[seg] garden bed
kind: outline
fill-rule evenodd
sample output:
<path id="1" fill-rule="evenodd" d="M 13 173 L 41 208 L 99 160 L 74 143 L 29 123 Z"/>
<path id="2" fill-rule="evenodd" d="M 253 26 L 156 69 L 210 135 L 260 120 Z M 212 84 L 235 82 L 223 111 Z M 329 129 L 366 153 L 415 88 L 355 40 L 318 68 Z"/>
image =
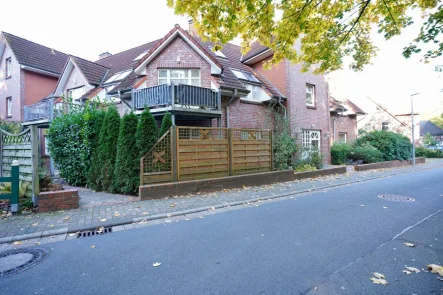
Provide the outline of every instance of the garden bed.
<path id="1" fill-rule="evenodd" d="M 268 172 L 254 174 L 235 176 L 216 178 L 202 180 L 182 181 L 184 182 L 145 185 L 139 187 L 139 196 L 140 200 L 159 199 L 172 196 L 192 194 L 198 192 L 204 193 L 218 191 L 226 189 L 230 189 L 241 188 L 245 186 L 256 186 L 270 184 L 278 182 L 286 182 L 290 181 L 336 174 L 342 174 L 346 173 L 346 169 L 345 165 L 340 167 L 337 167 L 305 172 L 295 172 L 291 170 Z"/>
<path id="2" fill-rule="evenodd" d="M 413 164 L 411 160 L 399 161 L 400 160 L 395 160 L 393 161 L 388 161 L 375 163 L 359 165 L 354 165 L 355 172 L 356 171 L 363 171 L 377 169 L 392 168 L 406 166 Z M 425 162 L 425 158 L 416 158 L 416 164 L 424 164 Z"/>

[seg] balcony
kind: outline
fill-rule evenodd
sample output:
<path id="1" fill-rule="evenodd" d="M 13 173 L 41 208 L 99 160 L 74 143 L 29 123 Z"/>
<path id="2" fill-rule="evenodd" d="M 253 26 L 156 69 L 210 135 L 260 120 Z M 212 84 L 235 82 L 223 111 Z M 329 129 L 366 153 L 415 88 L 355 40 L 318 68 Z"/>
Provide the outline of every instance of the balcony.
<path id="1" fill-rule="evenodd" d="M 82 107 L 81 105 L 67 103 L 65 102 L 59 102 L 55 103 L 53 98 L 51 99 L 47 99 L 32 105 L 24 106 L 24 119 L 25 125 L 39 124 L 43 124 L 51 122 L 54 118 L 62 114 L 64 114 L 76 109 L 76 110 Z"/>
<path id="2" fill-rule="evenodd" d="M 134 110 L 142 110 L 146 107 L 150 108 L 150 109 L 153 114 L 172 110 L 176 113 L 197 113 L 202 114 L 204 113 L 217 115 L 221 114 L 221 98 L 219 92 L 212 89 L 182 84 L 174 85 L 164 84 L 162 85 L 145 88 L 133 91 L 133 106 Z"/>

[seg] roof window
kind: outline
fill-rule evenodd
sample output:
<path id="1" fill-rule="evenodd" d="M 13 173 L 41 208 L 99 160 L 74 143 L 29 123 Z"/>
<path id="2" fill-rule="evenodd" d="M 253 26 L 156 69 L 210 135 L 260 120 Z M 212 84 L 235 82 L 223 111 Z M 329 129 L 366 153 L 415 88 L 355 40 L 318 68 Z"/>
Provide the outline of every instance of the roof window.
<path id="1" fill-rule="evenodd" d="M 115 74 L 104 83 L 106 84 L 122 80 L 128 76 L 130 74 L 131 70 L 127 70 L 127 71 L 120 72 Z"/>
<path id="2" fill-rule="evenodd" d="M 251 82 L 260 83 L 260 82 L 251 72 L 238 70 L 232 69 L 231 70 L 237 78 L 241 79 L 242 80 L 246 80 Z"/>

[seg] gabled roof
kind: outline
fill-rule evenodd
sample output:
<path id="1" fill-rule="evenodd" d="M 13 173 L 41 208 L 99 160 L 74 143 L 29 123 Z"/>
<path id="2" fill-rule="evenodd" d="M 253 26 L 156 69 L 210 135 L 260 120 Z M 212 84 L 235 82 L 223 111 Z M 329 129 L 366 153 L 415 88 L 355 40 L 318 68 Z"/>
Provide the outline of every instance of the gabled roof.
<path id="1" fill-rule="evenodd" d="M 329 98 L 330 104 L 330 110 L 331 112 L 342 113 L 345 115 L 365 115 L 366 113 L 351 101 L 347 99 L 343 100 L 339 100 L 334 98 L 335 97 L 330 96 Z"/>
<path id="2" fill-rule="evenodd" d="M 261 45 L 258 41 L 256 41 L 252 43 L 250 49 L 241 59 L 242 62 L 252 58 L 255 56 L 260 54 L 268 50 L 269 48 L 269 47 Z"/>
<path id="3" fill-rule="evenodd" d="M 77 66 L 78 68 L 83 74 L 89 84 L 93 85 L 97 85 L 101 84 L 109 70 L 109 68 L 90 61 L 74 56 L 70 56 L 71 58 Z"/>
<path id="4" fill-rule="evenodd" d="M 6 40 L 18 61 L 19 65 L 27 66 L 60 75 L 68 58 L 68 55 L 59 51 L 50 48 L 25 39 L 5 32 L 2 32 Z"/>
<path id="5" fill-rule="evenodd" d="M 182 29 L 179 25 L 175 25 L 175 27 L 171 30 L 159 41 L 158 41 L 154 47 L 150 49 L 148 53 L 139 61 L 138 61 L 134 67 L 134 71 L 138 74 L 142 74 L 145 69 L 146 65 L 151 61 L 171 42 L 178 36 L 180 36 L 211 65 L 211 70 L 212 74 L 220 74 L 223 68 L 221 64 L 213 55 L 209 54 L 205 48 L 202 48 L 201 44 L 194 39 L 189 33 Z"/>
<path id="6" fill-rule="evenodd" d="M 429 133 L 433 136 L 443 136 L 443 129 L 439 127 L 430 121 L 420 121 L 420 136 L 423 136 Z"/>

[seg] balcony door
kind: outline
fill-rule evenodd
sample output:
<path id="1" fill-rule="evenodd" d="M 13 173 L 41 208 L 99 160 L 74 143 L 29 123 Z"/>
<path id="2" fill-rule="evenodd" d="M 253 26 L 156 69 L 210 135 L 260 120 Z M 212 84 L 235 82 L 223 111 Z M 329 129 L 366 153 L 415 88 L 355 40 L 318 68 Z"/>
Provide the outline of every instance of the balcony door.
<path id="1" fill-rule="evenodd" d="M 201 77 L 199 69 L 158 69 L 158 85 L 167 84 L 175 85 L 179 84 L 183 84 L 195 86 L 201 86 Z"/>

